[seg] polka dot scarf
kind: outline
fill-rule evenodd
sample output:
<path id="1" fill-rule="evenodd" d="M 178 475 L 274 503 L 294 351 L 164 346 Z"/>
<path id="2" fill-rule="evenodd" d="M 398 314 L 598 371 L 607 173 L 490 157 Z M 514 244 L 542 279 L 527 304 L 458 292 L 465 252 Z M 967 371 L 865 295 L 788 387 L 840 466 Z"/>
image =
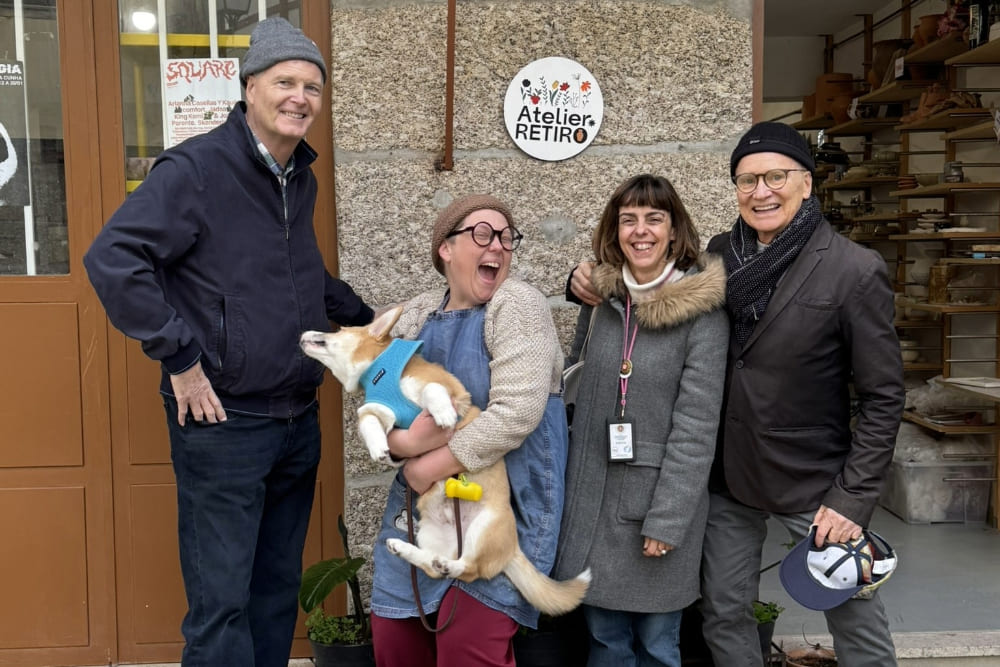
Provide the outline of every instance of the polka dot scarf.
<path id="1" fill-rule="evenodd" d="M 738 343 L 743 346 L 751 335 L 757 322 L 763 315 L 776 285 L 783 274 L 796 258 L 822 219 L 819 203 L 816 197 L 809 197 L 800 208 L 789 225 L 765 248 L 758 252 L 757 233 L 740 217 L 733 226 L 729 246 L 723 254 L 727 273 L 727 308 L 734 324 L 734 331 Z"/>

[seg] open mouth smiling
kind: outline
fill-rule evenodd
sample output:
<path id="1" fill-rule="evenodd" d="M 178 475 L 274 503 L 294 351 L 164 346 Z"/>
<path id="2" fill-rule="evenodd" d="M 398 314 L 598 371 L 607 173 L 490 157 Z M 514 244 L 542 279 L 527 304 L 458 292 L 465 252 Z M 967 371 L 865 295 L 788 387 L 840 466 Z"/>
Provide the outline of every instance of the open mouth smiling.
<path id="1" fill-rule="evenodd" d="M 491 281 L 495 280 L 500 270 L 500 262 L 484 262 L 478 266 L 480 276 L 486 280 Z"/>

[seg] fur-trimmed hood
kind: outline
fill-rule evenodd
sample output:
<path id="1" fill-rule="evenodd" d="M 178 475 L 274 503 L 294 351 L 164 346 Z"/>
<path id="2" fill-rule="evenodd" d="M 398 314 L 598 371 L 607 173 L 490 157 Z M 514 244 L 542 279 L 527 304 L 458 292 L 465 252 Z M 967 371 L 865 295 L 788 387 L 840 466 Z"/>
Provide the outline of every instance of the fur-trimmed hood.
<path id="1" fill-rule="evenodd" d="M 674 326 L 721 307 L 725 302 L 726 274 L 721 257 L 704 253 L 698 257 L 697 265 L 689 269 L 681 280 L 664 284 L 636 302 L 636 316 L 642 326 L 653 329 L 664 328 Z M 626 290 L 621 268 L 605 264 L 594 266 L 591 278 L 596 291 L 606 299 L 613 296 L 625 300 Z"/>

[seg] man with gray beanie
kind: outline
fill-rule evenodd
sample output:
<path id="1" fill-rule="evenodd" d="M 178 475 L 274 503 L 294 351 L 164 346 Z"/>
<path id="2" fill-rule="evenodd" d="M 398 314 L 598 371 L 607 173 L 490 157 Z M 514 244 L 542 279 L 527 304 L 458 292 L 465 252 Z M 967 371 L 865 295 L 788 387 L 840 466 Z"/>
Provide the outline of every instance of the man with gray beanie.
<path id="1" fill-rule="evenodd" d="M 317 155 L 303 139 L 322 107 L 327 64 L 314 43 L 284 19 L 273 17 L 256 25 L 239 73 L 246 94 L 220 126 L 161 153 L 147 177 L 111 217 L 84 257 L 84 265 L 113 325 L 142 344 L 143 351 L 162 366 L 161 384 L 177 488 L 180 561 L 189 608 L 181 626 L 186 641 L 181 662 L 186 667 L 287 667 L 296 617 L 302 555 L 321 451 L 316 394 L 325 367 L 299 353 L 298 341 L 301 331 L 369 323 L 374 313 L 346 283 L 332 277 L 325 269 L 312 224 L 318 185 L 310 167 Z"/>
<path id="2" fill-rule="evenodd" d="M 783 524 L 797 543 L 816 525 L 815 546 L 859 538 L 871 520 L 892 455 L 904 404 L 901 354 L 893 323 L 895 305 L 884 258 L 838 234 L 823 216 L 813 192 L 815 165 L 807 142 L 789 125 L 764 121 L 751 127 L 739 140 L 731 156 L 730 171 L 740 214 L 731 230 L 710 240 L 707 250 L 723 255 L 727 271 L 727 303 L 731 324 L 725 393 L 713 469 L 709 482 L 710 506 L 702 557 L 702 597 L 703 633 L 717 667 L 761 667 L 762 657 L 752 606 L 758 595 L 761 555 L 769 516 Z M 890 667 L 897 662 L 886 614 L 877 592 L 868 599 L 853 599 L 825 612 L 839 662 L 850 667 Z M 581 264 L 571 275 L 567 291 L 589 303 L 597 297 L 588 289 L 589 265 Z"/>

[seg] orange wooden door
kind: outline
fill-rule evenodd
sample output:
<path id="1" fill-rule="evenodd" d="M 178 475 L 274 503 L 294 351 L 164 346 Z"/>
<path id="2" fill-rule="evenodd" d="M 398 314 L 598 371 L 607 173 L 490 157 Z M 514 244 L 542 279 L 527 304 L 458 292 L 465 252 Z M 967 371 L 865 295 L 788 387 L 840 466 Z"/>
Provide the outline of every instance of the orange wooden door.
<path id="1" fill-rule="evenodd" d="M 0 542 L 0 665 L 106 664 L 115 652 L 113 518 L 103 315 L 89 287 L 79 259 L 100 216 L 100 172 L 92 158 L 98 154 L 92 0 L 26 2 L 0 3 L 0 121 L 3 149 L 0 153 L 0 407 L 0 522 L 3 532 Z"/>
<path id="2" fill-rule="evenodd" d="M 159 79 L 159 64 L 150 65 L 149 37 L 128 34 L 127 13 L 138 4 L 129 0 L 13 0 L 0 6 L 0 234 L 0 482 L 0 664 L 16 667 L 177 661 L 181 648 L 179 624 L 186 608 L 177 557 L 175 493 L 163 409 L 157 392 L 159 368 L 110 326 L 83 270 L 81 258 L 104 221 L 122 201 L 129 187 L 126 159 L 156 143 L 147 133 L 150 109 L 144 105 Z M 343 505 L 340 388 L 330 382 L 321 390 L 324 457 L 305 558 L 308 563 L 337 551 L 336 517 Z M 321 185 L 316 217 L 318 237 L 331 269 L 336 269 L 331 124 L 328 114 L 315 124 L 309 140 L 323 155 L 313 168 Z M 279 2 L 271 13 L 281 12 L 315 38 L 322 52 L 329 52 L 329 3 Z M 197 23 L 198 2 L 166 0 L 168 15 L 182 27 Z M 237 57 L 257 15 L 224 26 L 233 34 L 222 39 Z M 185 32 L 179 36 L 187 55 L 206 36 Z M 309 654 L 301 624 L 294 655 Z M 146 76 L 144 86 L 135 86 L 137 76 Z M 254 0 L 255 8 L 276 3 Z"/>

